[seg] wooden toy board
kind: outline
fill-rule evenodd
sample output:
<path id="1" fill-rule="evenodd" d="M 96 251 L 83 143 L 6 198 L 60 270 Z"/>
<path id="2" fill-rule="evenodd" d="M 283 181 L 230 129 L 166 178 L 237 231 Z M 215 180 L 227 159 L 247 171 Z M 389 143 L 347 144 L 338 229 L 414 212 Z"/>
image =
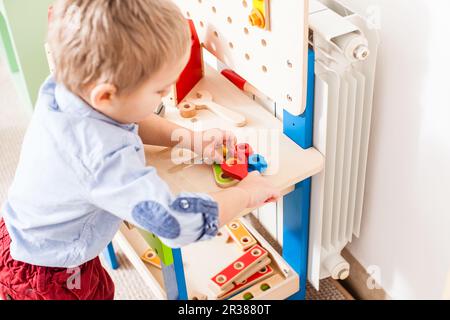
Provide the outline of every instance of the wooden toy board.
<path id="1" fill-rule="evenodd" d="M 209 241 L 198 242 L 182 249 L 184 270 L 186 278 L 189 299 L 200 296 L 206 296 L 208 300 L 217 300 L 216 295 L 209 286 L 211 277 L 238 258 L 243 255 L 242 250 L 238 247 L 234 241 L 227 242 L 228 236 L 228 232 L 225 227 L 220 230 L 219 236 Z M 139 257 L 148 249 L 148 245 L 136 229 L 129 230 L 124 224 L 116 237 L 116 241 L 139 272 L 154 294 L 156 299 L 166 299 L 163 278 L 161 270 L 143 262 Z M 254 298 L 256 300 L 261 299 L 279 300 L 287 298 L 295 293 L 299 290 L 299 279 L 298 275 L 250 224 L 246 218 L 242 218 L 241 222 L 255 238 L 269 253 L 275 273 L 281 277 L 282 281 L 260 296 Z"/>
<path id="2" fill-rule="evenodd" d="M 324 157 L 314 148 L 304 150 L 283 134 L 282 123 L 260 105 L 244 94 L 215 70 L 206 65 L 205 76 L 192 91 L 190 95 L 194 95 L 197 90 L 207 90 L 213 95 L 214 101 L 226 107 L 241 113 L 247 117 L 247 126 L 238 129 L 207 110 L 199 112 L 195 120 L 182 118 L 177 107 L 167 107 L 165 118 L 184 127 L 197 131 L 214 128 L 220 128 L 226 130 L 230 130 L 235 133 L 240 143 L 249 142 L 256 153 L 263 155 L 269 163 L 269 167 L 267 171 L 267 179 L 282 191 L 283 195 L 290 193 L 294 188 L 296 184 L 318 173 L 323 169 Z M 215 192 L 221 190 L 215 183 L 212 167 L 207 165 L 179 165 L 172 163 L 172 149 L 150 146 L 146 146 L 146 155 L 148 164 L 155 167 L 162 179 L 168 183 L 173 193 L 186 192 Z M 186 151 L 186 160 L 194 157 L 190 151 Z M 263 132 L 255 137 L 254 132 Z M 268 137 L 264 134 L 269 129 Z M 244 214 L 253 211 L 249 209 Z"/>
<path id="3" fill-rule="evenodd" d="M 308 31 L 307 23 L 308 7 L 308 0 L 263 0 L 269 4 L 268 30 L 251 26 L 248 18 L 252 8 L 252 0 L 175 0 L 184 13 L 186 17 L 194 21 L 199 37 L 205 48 L 213 54 L 220 60 L 293 115 L 302 115 L 306 105 L 306 78 Z"/>

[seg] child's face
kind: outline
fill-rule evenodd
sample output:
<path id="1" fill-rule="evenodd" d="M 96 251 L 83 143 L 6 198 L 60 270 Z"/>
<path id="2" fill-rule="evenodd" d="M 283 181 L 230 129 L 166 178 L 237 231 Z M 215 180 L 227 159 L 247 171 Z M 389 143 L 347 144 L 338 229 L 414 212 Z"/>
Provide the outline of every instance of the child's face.
<path id="1" fill-rule="evenodd" d="M 89 102 L 93 108 L 116 121 L 125 124 L 138 123 L 149 117 L 161 103 L 163 97 L 169 94 L 172 85 L 175 84 L 188 62 L 190 55 L 190 50 L 187 51 L 184 57 L 174 64 L 168 64 L 165 66 L 136 90 L 129 94 L 117 97 L 115 85 L 105 84 L 98 85 L 91 90 Z"/>

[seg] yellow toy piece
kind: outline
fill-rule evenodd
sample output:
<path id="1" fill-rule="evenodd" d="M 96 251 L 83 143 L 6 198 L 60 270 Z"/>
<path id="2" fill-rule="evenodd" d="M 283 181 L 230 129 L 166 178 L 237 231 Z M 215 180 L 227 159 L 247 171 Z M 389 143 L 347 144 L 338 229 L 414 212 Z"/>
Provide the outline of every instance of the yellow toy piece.
<path id="1" fill-rule="evenodd" d="M 249 21 L 251 25 L 259 28 L 269 30 L 270 26 L 270 18 L 269 11 L 270 5 L 269 0 L 253 0 L 253 8 L 249 16 Z"/>
<path id="2" fill-rule="evenodd" d="M 241 249 L 241 250 L 246 251 L 258 243 L 250 233 L 239 221 L 240 220 L 234 220 L 226 226 L 228 232 L 233 239 L 236 243 Z"/>

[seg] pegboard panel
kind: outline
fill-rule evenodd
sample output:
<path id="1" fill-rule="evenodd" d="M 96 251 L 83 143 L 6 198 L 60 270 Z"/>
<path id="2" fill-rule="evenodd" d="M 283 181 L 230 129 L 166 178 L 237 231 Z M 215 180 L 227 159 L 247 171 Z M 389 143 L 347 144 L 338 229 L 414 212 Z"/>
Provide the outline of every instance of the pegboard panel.
<path id="1" fill-rule="evenodd" d="M 248 20 L 253 7 L 253 0 L 174 0 L 188 18 L 194 21 L 199 37 L 205 48 L 213 54 L 221 61 L 238 73 L 250 83 L 276 102 L 293 115 L 303 114 L 306 102 L 306 78 L 308 29 L 307 25 L 308 1 L 302 0 L 269 0 L 269 12 L 270 26 L 267 30 L 252 26 Z"/>

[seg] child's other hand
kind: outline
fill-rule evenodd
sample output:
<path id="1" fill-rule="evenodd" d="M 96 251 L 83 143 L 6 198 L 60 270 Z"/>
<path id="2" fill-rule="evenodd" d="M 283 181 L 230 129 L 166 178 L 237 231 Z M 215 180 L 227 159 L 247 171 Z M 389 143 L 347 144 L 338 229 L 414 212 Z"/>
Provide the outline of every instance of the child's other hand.
<path id="1" fill-rule="evenodd" d="M 280 197 L 280 191 L 275 188 L 268 180 L 262 177 L 259 172 L 256 171 L 251 173 L 243 180 L 238 184 L 237 188 L 242 190 L 248 193 L 249 197 L 249 202 L 246 208 L 258 208 L 262 206 L 267 203 L 276 202 Z"/>
<path id="2" fill-rule="evenodd" d="M 224 161 L 223 147 L 225 146 L 230 150 L 234 150 L 237 143 L 236 136 L 232 132 L 219 129 L 213 129 L 202 132 L 203 138 L 203 148 L 202 153 L 203 159 L 205 163 L 211 165 L 215 163 L 222 164 Z"/>

